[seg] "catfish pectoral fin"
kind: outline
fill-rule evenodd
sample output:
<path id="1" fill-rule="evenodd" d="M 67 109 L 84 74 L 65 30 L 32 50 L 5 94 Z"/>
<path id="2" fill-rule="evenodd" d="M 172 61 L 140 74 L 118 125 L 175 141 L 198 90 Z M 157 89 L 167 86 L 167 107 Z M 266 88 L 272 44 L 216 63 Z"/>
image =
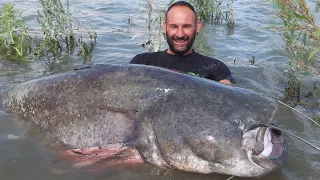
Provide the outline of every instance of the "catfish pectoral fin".
<path id="1" fill-rule="evenodd" d="M 73 167 L 78 168 L 82 168 L 95 165 L 99 166 L 100 165 L 112 166 L 117 164 L 138 163 L 144 163 L 138 151 L 133 147 L 127 147 L 120 144 L 111 144 L 106 146 L 98 147 L 92 147 L 80 149 L 74 149 L 60 152 L 58 157 L 62 160 L 68 161 Z"/>

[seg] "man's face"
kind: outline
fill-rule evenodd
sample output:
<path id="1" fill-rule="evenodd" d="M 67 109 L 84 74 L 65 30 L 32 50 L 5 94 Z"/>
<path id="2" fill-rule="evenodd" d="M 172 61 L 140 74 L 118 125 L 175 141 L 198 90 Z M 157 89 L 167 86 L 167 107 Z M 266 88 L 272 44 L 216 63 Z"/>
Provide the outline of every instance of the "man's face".
<path id="1" fill-rule="evenodd" d="M 178 55 L 186 55 L 191 53 L 192 51 L 192 46 L 194 42 L 196 34 L 196 33 L 200 31 L 200 26 L 201 26 L 200 22 L 196 20 L 195 14 L 187 7 L 181 6 L 177 6 L 172 8 L 169 10 L 166 21 L 163 25 L 163 30 L 166 34 L 166 36 L 169 47 L 168 53 Z"/>

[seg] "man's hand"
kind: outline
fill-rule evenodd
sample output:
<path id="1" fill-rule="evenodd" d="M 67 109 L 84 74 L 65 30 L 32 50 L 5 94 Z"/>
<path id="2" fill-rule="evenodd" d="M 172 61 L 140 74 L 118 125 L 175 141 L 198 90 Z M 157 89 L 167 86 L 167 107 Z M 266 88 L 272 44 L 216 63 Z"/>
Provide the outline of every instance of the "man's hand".
<path id="1" fill-rule="evenodd" d="M 231 85 L 232 83 L 227 79 L 222 79 L 224 80 L 220 80 L 219 82 L 224 84 Z"/>

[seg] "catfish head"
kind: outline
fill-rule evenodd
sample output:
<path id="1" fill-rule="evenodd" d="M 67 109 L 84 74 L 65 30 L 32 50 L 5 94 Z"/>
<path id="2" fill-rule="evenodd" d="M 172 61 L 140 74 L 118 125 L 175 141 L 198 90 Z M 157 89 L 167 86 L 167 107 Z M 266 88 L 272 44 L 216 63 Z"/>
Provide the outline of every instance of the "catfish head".
<path id="1" fill-rule="evenodd" d="M 150 130 L 144 132 L 142 140 L 137 148 L 145 161 L 157 166 L 173 169 L 178 169 L 184 171 L 205 174 L 219 173 L 245 177 L 258 177 L 263 176 L 279 168 L 283 165 L 287 150 L 285 140 L 282 136 L 280 131 L 264 126 L 256 126 L 244 131 L 234 128 L 227 129 L 223 132 L 217 130 L 213 131 L 197 131 L 198 127 L 194 127 L 194 131 L 182 136 L 175 135 L 184 130 L 180 129 L 171 134 L 160 134 L 154 131 L 147 125 L 145 128 Z M 170 135 L 170 140 L 167 139 Z"/>
<path id="2" fill-rule="evenodd" d="M 286 143 L 280 131 L 269 127 L 263 126 L 273 120 L 277 105 L 274 101 L 261 95 L 250 91 L 232 88 L 221 87 L 221 92 L 219 91 L 220 85 L 209 91 L 205 91 L 199 88 L 191 93 L 183 92 L 189 96 L 181 96 L 179 92 L 176 93 L 171 91 L 172 94 L 139 115 L 141 122 L 139 126 L 139 140 L 137 144 L 137 148 L 140 154 L 145 161 L 157 166 L 204 174 L 218 173 L 244 177 L 259 177 L 267 174 L 281 167 L 286 156 Z"/>

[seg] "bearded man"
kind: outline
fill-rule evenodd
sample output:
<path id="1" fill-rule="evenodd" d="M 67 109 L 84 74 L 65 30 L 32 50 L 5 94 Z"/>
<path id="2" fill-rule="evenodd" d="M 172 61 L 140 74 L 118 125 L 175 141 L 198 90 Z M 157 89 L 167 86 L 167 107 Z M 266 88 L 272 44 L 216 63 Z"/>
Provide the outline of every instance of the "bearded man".
<path id="1" fill-rule="evenodd" d="M 196 11 L 192 5 L 184 1 L 177 1 L 170 6 L 166 12 L 165 16 L 165 20 L 163 24 L 163 31 L 166 37 L 169 48 L 164 51 L 155 52 L 138 54 L 131 60 L 130 64 L 141 64 L 161 67 L 185 73 L 190 74 L 220 82 L 220 83 L 229 84 L 234 81 L 228 67 L 222 62 L 214 58 L 202 55 L 194 51 L 193 44 L 201 28 L 201 24 L 197 17 Z"/>

